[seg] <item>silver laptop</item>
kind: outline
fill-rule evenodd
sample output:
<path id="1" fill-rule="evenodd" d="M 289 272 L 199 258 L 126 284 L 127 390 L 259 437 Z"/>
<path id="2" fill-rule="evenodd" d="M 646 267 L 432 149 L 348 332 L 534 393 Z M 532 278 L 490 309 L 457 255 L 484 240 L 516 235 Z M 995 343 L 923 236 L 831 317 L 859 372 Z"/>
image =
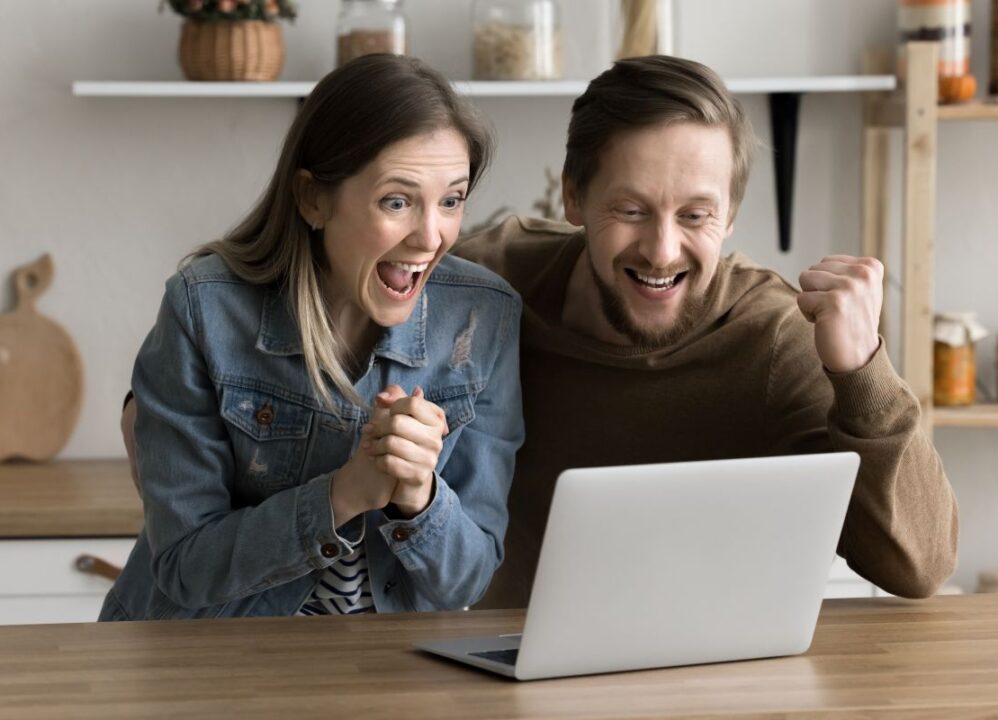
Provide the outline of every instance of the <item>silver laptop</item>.
<path id="1" fill-rule="evenodd" d="M 859 464 L 859 456 L 853 452 L 764 458 L 565 470 L 557 480 L 522 635 L 500 636 L 418 642 L 416 648 L 522 680 L 790 655 L 804 652 L 809 647 Z"/>

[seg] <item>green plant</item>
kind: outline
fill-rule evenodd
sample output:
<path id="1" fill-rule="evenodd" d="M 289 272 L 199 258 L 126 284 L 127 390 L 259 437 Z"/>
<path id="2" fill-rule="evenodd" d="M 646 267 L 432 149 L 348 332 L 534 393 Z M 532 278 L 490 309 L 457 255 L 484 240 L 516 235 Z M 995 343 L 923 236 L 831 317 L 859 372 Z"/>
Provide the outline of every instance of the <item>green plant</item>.
<path id="1" fill-rule="evenodd" d="M 172 10 L 183 17 L 198 21 L 219 21 L 252 20 L 274 21 L 281 18 L 292 20 L 297 16 L 296 3 L 292 0 L 160 0 L 159 9 L 161 13 L 167 4 Z"/>

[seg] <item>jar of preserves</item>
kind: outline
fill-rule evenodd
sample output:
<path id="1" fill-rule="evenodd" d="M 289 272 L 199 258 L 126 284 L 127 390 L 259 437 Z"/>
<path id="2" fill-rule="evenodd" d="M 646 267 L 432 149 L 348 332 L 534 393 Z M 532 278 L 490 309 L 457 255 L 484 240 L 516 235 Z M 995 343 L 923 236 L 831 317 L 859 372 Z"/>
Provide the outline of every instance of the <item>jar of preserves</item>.
<path id="1" fill-rule="evenodd" d="M 975 342 L 986 336 L 987 332 L 977 321 L 974 313 L 943 313 L 935 316 L 934 327 L 933 373 L 933 404 L 941 406 L 969 405 L 974 403 L 976 382 Z"/>
<path id="2" fill-rule="evenodd" d="M 559 9 L 556 0 L 476 0 L 473 12 L 473 78 L 480 80 L 552 80 L 562 78 L 562 54 Z"/>
<path id="3" fill-rule="evenodd" d="M 939 81 L 939 101 L 945 103 L 970 100 L 976 92 L 976 81 L 970 70 L 971 8 L 971 0 L 899 0 L 899 30 L 898 77 L 903 83 L 907 74 L 905 44 L 911 41 L 935 41 L 939 43 L 938 77 Z"/>
<path id="4" fill-rule="evenodd" d="M 337 24 L 337 65 L 341 66 L 357 57 L 375 53 L 406 54 L 408 48 L 406 20 L 401 8 L 401 0 L 343 0 Z"/>

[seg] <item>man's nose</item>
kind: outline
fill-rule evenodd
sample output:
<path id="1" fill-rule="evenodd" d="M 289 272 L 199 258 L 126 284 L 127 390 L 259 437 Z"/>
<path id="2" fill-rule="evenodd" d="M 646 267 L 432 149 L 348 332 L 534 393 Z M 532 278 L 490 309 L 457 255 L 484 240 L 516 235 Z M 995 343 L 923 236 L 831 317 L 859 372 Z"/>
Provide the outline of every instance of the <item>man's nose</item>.
<path id="1" fill-rule="evenodd" d="M 663 268 L 678 260 L 681 255 L 682 231 L 671 217 L 657 223 L 653 231 L 640 242 L 639 249 L 642 256 L 653 268 Z"/>

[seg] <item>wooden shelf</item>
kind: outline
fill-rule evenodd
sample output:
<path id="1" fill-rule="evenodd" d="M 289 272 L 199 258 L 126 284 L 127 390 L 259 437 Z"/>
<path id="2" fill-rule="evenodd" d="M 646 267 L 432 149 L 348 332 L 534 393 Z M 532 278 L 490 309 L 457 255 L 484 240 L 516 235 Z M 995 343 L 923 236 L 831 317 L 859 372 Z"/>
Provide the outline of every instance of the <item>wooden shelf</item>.
<path id="1" fill-rule="evenodd" d="M 993 100 L 975 101 L 961 104 L 939 105 L 938 110 L 938 119 L 949 121 L 974 120 L 993 120 L 998 119 L 998 101 Z"/>
<path id="2" fill-rule="evenodd" d="M 992 100 L 986 99 L 957 104 L 943 104 L 937 106 L 936 117 L 938 121 L 960 121 L 993 120 L 998 119 L 998 99 Z M 903 127 L 905 122 L 905 112 L 904 97 L 892 94 L 870 104 L 871 113 L 869 124 L 882 127 Z"/>
<path id="3" fill-rule="evenodd" d="M 963 427 L 998 428 L 998 404 L 979 404 L 970 406 L 934 407 L 932 411 L 933 425 L 937 427 Z"/>
<path id="4" fill-rule="evenodd" d="M 126 82 L 114 81 L 77 81 L 72 84 L 72 95 L 87 97 L 211 97 L 300 98 L 306 96 L 315 86 L 316 82 L 208 82 L 172 81 Z M 743 94 L 761 94 L 776 93 L 889 91 L 897 87 L 894 75 L 860 75 L 852 76 L 746 78 L 731 79 L 726 82 L 732 92 Z M 520 82 L 456 81 L 453 86 L 463 94 L 473 97 L 576 97 L 582 94 L 588 85 L 587 81 L 540 81 Z"/>

